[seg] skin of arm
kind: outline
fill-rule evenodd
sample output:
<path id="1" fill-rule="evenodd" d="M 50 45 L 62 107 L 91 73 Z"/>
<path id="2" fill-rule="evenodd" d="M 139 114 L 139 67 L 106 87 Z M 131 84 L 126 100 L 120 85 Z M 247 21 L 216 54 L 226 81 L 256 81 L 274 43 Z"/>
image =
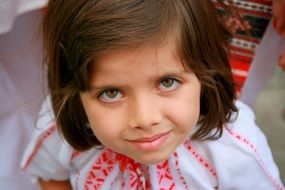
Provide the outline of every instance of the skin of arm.
<path id="1" fill-rule="evenodd" d="M 273 26 L 276 31 L 280 36 L 285 37 L 285 0 L 273 0 L 272 5 L 273 22 Z"/>
<path id="2" fill-rule="evenodd" d="M 285 73 L 285 49 L 284 49 L 279 58 L 278 63 L 278 64 Z"/>
<path id="3" fill-rule="evenodd" d="M 49 181 L 39 180 L 39 184 L 40 184 L 42 190 L 72 190 L 72 188 L 70 183 L 67 179 L 67 181 L 57 181 L 51 180 Z"/>
<path id="4" fill-rule="evenodd" d="M 284 38 L 285 36 L 285 0 L 273 0 L 272 4 L 273 22 L 273 26 L 277 33 Z M 284 49 L 280 56 L 278 61 L 278 65 L 280 66 L 283 71 L 285 71 L 285 49 Z"/>

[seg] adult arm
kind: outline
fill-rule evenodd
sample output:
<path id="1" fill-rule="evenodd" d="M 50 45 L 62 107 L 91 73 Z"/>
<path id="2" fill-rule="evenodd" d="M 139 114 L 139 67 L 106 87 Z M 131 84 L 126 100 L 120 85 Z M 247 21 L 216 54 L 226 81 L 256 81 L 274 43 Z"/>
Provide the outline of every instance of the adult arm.
<path id="1" fill-rule="evenodd" d="M 273 0 L 272 10 L 273 16 L 273 27 L 275 30 L 280 36 L 284 38 L 285 36 L 285 0 Z M 284 48 L 278 60 L 278 64 L 284 72 L 285 70 L 285 50 Z"/>
<path id="2" fill-rule="evenodd" d="M 285 0 L 273 0 L 272 8 L 273 20 L 273 26 L 276 31 L 280 36 L 285 37 Z"/>

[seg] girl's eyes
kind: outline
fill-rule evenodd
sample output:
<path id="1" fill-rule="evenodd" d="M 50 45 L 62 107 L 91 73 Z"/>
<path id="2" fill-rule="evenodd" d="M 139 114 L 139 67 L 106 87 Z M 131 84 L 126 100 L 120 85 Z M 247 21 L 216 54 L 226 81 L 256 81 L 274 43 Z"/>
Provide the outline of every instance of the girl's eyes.
<path id="1" fill-rule="evenodd" d="M 121 99 L 123 95 L 122 94 L 119 90 L 115 89 L 108 89 L 106 90 L 101 93 L 100 92 L 99 99 L 102 101 L 107 103 L 111 103 L 116 102 L 120 100 L 120 97 Z"/>
<path id="2" fill-rule="evenodd" d="M 120 101 L 123 96 L 123 94 L 118 89 L 114 88 L 109 88 L 111 89 L 107 89 L 100 93 L 98 97 L 102 102 L 109 103 L 114 103 Z M 158 89 L 163 92 L 169 92 L 174 90 L 178 88 L 181 84 L 182 83 L 178 80 L 170 77 L 169 78 L 165 78 L 159 81 Z"/>
<path id="3" fill-rule="evenodd" d="M 161 80 L 159 84 L 159 89 L 166 92 L 171 91 L 176 89 L 180 86 L 181 82 L 176 79 L 172 78 L 164 78 L 166 79 Z"/>

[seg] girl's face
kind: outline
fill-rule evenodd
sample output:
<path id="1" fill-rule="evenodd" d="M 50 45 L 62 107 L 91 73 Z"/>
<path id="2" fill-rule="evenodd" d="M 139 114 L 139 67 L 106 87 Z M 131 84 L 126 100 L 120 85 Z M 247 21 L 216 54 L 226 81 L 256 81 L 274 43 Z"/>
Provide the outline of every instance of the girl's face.
<path id="1" fill-rule="evenodd" d="M 81 93 L 81 99 L 92 129 L 97 138 L 102 144 L 116 152 L 127 156 L 138 162 L 149 164 L 156 163 L 167 159 L 174 150 L 189 136 L 199 117 L 200 105 L 200 97 L 201 85 L 195 74 L 190 71 L 184 69 L 175 51 L 174 44 L 168 43 L 159 47 L 151 46 L 147 46 L 131 49 L 114 50 L 101 57 L 95 64 L 91 79 L 91 90 L 87 92 Z"/>

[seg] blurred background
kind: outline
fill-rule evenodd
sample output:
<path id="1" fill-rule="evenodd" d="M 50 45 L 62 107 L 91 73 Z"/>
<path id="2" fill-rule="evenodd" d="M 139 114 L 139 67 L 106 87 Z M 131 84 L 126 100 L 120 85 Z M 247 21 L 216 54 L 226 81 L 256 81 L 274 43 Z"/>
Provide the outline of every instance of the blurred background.
<path id="1" fill-rule="evenodd" d="M 256 122 L 260 127 L 267 137 L 268 142 L 271 147 L 274 158 L 279 168 L 281 179 L 284 185 L 285 183 L 285 72 L 282 72 L 279 68 L 275 68 L 274 76 L 273 75 L 257 98 L 254 106 L 254 110 L 256 115 Z"/>

